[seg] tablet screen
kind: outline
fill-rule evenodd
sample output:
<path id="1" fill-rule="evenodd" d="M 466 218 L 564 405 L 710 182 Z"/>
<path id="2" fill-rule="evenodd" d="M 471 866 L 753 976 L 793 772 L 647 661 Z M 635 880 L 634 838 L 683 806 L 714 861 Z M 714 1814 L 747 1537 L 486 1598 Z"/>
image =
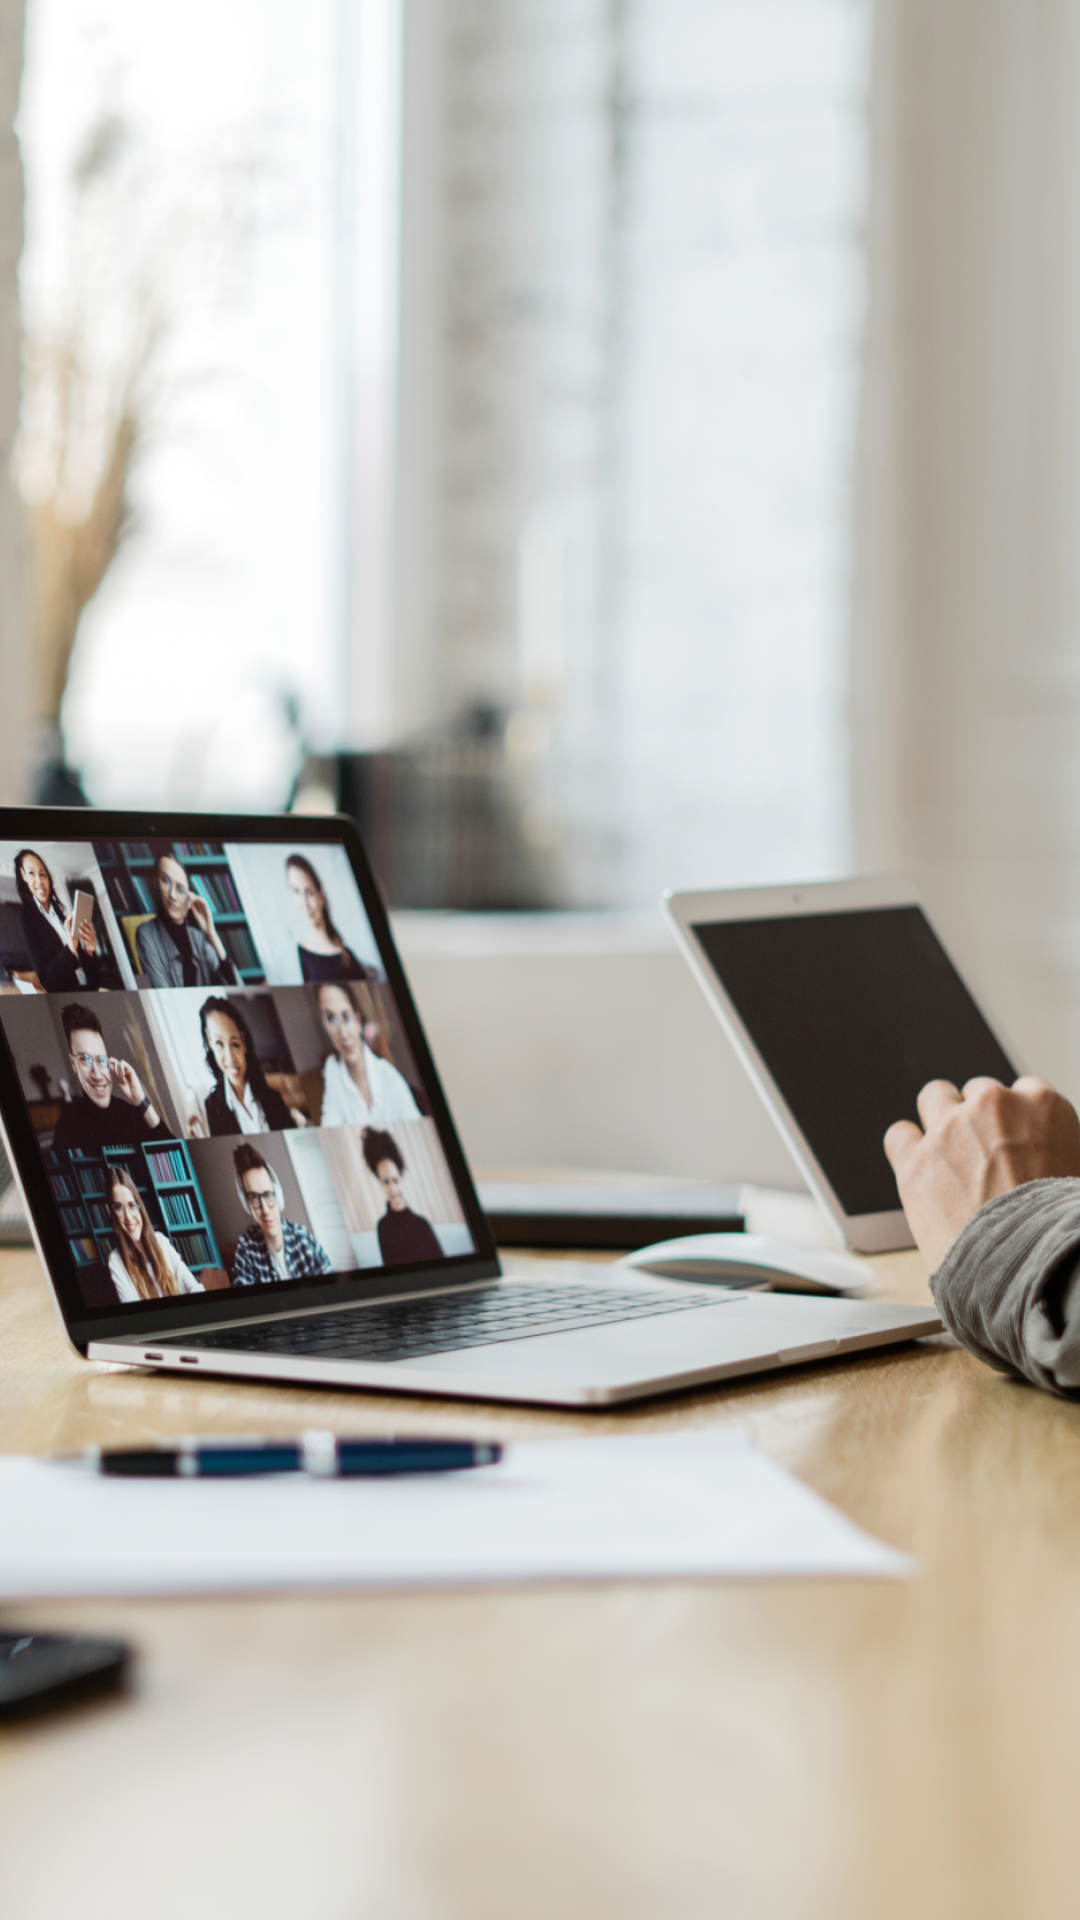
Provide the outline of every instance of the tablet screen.
<path id="1" fill-rule="evenodd" d="M 814 1154 L 849 1217 L 898 1209 L 897 1187 L 881 1143 L 888 1126 L 899 1118 L 917 1120 L 916 1097 L 928 1080 L 942 1077 L 960 1085 L 976 1075 L 988 1075 L 1010 1084 L 1017 1074 L 919 908 L 905 906 L 694 925 L 693 930 Z"/>

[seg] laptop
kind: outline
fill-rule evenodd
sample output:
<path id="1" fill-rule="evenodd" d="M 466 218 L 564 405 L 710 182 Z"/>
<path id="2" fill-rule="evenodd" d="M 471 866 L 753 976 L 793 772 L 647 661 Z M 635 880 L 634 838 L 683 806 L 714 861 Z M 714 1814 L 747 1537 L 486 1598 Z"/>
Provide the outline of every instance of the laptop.
<path id="1" fill-rule="evenodd" d="M 0 809 L 0 874 L 10 923 L 0 996 L 0 1117 L 7 1149 L 67 1339 L 84 1358 L 172 1372 L 562 1406 L 595 1407 L 911 1339 L 939 1329 L 937 1314 L 889 1304 L 693 1286 L 571 1260 L 501 1266 L 356 828 L 346 818 L 268 818 Z"/>

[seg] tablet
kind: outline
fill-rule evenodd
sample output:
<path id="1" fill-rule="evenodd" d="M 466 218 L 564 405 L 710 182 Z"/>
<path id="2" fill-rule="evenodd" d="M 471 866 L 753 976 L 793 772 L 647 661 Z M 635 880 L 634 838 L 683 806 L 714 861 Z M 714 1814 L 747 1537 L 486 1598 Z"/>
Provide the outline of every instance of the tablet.
<path id="1" fill-rule="evenodd" d="M 914 1244 L 882 1142 L 889 1124 L 901 1118 L 917 1120 L 916 1095 L 929 1080 L 942 1077 L 959 1085 L 980 1074 L 1011 1083 L 1019 1071 L 955 968 L 908 882 L 863 879 L 783 888 L 667 894 L 664 905 L 689 964 L 815 1196 L 845 1243 L 860 1252 L 895 1250 Z"/>

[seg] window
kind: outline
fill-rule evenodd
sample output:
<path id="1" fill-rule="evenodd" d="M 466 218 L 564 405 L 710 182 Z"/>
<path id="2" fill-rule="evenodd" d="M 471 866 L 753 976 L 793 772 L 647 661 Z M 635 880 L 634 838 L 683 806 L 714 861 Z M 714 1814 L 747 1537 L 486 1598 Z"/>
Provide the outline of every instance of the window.
<path id="1" fill-rule="evenodd" d="M 92 375 L 54 520 L 84 512 L 141 307 L 157 327 L 136 384 L 139 419 L 129 486 L 133 525 L 84 620 L 63 715 L 72 756 L 98 801 L 282 804 L 305 748 L 352 748 L 450 732 L 472 714 L 459 763 L 501 775 L 551 903 L 647 905 L 664 885 L 742 882 L 836 870 L 848 856 L 845 695 L 851 473 L 860 360 L 869 0 L 307 0 L 195 0 L 177 13 L 126 0 L 32 0 L 21 127 L 30 199 L 23 296 L 34 345 L 21 472 L 38 507 L 55 490 L 55 403 L 39 362 L 74 339 Z"/>
<path id="2" fill-rule="evenodd" d="M 392 203 L 372 142 L 392 151 L 395 5 L 378 0 L 193 0 L 178 10 L 130 0 L 30 0 L 19 130 L 27 177 L 27 240 L 21 276 L 29 371 L 18 469 L 33 515 L 39 563 L 60 583 L 52 606 L 51 651 L 64 652 L 65 592 L 76 573 L 105 572 L 82 622 L 62 715 L 70 758 L 98 803 L 283 805 L 304 743 L 337 742 L 356 632 L 354 562 L 372 538 L 372 461 L 379 456 L 379 355 L 388 351 L 386 232 L 372 230 L 371 197 Z"/>

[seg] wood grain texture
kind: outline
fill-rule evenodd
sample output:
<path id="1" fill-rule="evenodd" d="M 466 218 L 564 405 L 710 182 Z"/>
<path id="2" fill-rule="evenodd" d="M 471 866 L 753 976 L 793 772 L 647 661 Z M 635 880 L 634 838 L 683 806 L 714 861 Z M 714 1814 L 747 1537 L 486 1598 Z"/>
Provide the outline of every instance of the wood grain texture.
<path id="1" fill-rule="evenodd" d="M 765 1450 L 882 1537 L 921 1559 L 912 1583 L 632 1583 L 495 1592 L 24 1606 L 4 1622 L 121 1632 L 140 1649 L 139 1677 L 129 1698 L 61 1713 L 0 1735 L 0 1909 L 7 1920 L 146 1920 L 367 1920 L 817 1920 L 1073 1919 L 1077 1899 L 1069 1842 L 1080 1792 L 1080 1410 L 997 1376 L 944 1340 L 608 1414 L 578 1415 L 175 1379 L 90 1367 L 66 1351 L 33 1254 L 0 1255 L 0 1450 L 37 1450 L 197 1431 L 295 1431 L 317 1422 L 342 1430 L 531 1435 L 746 1426 Z M 926 1295 L 917 1255 L 875 1259 L 874 1291 L 915 1302 Z"/>

